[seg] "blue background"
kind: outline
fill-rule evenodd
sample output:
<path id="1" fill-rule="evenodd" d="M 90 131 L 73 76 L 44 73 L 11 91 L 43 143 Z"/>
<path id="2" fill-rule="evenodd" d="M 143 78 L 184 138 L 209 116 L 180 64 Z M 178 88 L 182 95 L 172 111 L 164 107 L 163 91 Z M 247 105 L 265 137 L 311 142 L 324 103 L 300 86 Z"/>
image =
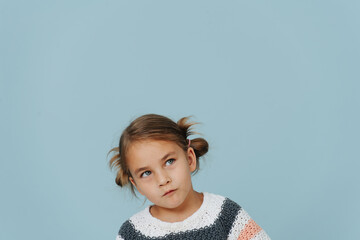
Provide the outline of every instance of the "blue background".
<path id="1" fill-rule="evenodd" d="M 359 150 L 359 127 L 360 1 L 244 1 L 123 1 L 119 0 L 45 1 L 23 1 L 15 0 L 0 2 L 0 94 L 1 119 L 0 206 L 0 239 L 87 239 L 114 239 L 122 222 L 149 203 L 142 205 L 142 200 L 133 199 L 128 191 L 123 191 L 114 183 L 115 173 L 108 168 L 107 152 L 117 145 L 121 132 L 134 118 L 147 113 L 163 114 L 175 120 L 193 114 L 193 120 L 203 123 L 196 128 L 210 143 L 210 150 L 193 182 L 195 190 L 225 195 L 238 202 L 273 239 L 353 239 L 360 235 Z"/>

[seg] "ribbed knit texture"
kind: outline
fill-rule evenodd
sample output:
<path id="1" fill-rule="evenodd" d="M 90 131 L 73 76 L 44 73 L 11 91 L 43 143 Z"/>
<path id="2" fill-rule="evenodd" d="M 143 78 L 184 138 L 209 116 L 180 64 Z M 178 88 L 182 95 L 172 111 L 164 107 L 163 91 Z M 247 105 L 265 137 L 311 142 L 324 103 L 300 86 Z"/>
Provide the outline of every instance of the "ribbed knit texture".
<path id="1" fill-rule="evenodd" d="M 139 212 L 123 223 L 115 240 L 143 240 L 180 239 L 227 240 L 270 240 L 270 238 L 262 228 L 249 216 L 247 212 L 236 203 L 228 198 L 215 194 L 204 192 L 204 198 L 201 207 L 189 217 L 182 221 L 172 223 L 162 221 L 152 216 L 149 210 L 150 206 Z"/>

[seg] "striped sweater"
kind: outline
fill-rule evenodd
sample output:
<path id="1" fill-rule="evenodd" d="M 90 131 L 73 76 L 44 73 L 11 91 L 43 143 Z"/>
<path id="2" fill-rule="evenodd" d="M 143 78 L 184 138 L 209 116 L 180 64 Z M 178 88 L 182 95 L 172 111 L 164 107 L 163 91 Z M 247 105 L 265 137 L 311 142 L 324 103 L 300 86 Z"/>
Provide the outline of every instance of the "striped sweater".
<path id="1" fill-rule="evenodd" d="M 148 240 L 175 239 L 191 239 L 216 240 L 220 239 L 237 240 L 270 240 L 270 238 L 263 229 L 252 220 L 248 213 L 236 203 L 228 198 L 215 194 L 204 192 L 204 198 L 201 207 L 189 217 L 180 222 L 175 222 L 171 223 L 162 221 L 150 215 L 149 206 L 139 212 L 123 223 L 115 240 Z"/>

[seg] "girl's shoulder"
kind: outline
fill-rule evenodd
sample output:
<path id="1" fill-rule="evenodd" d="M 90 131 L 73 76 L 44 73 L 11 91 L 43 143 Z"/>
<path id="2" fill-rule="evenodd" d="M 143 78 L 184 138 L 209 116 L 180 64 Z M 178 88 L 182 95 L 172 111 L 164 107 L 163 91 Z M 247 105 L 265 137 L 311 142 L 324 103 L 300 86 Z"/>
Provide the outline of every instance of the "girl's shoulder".
<path id="1" fill-rule="evenodd" d="M 233 239 L 242 240 L 246 239 L 257 240 L 271 240 L 267 234 L 251 217 L 246 210 L 242 208 L 239 204 L 227 197 L 226 196 L 222 206 L 221 214 L 223 217 L 223 224 L 228 227 L 229 230 L 227 239 Z M 215 196 L 221 197 L 219 194 Z"/>
<path id="2" fill-rule="evenodd" d="M 149 206 L 146 207 L 146 208 L 138 212 L 132 216 L 123 223 L 122 224 L 118 232 L 118 236 L 117 236 L 116 240 L 121 240 L 124 239 L 120 236 L 134 236 L 134 238 L 137 234 L 139 226 L 143 225 L 144 227 L 149 220 L 147 216 L 146 217 L 146 212 L 149 211 Z"/>

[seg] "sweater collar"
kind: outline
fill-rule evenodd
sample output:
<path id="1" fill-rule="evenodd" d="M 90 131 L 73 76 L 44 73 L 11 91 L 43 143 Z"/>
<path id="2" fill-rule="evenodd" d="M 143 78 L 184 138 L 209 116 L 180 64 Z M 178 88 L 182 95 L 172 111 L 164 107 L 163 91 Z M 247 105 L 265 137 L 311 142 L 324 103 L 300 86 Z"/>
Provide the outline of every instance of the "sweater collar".
<path id="1" fill-rule="evenodd" d="M 203 192 L 203 201 L 199 209 L 197 210 L 191 215 L 182 221 L 176 222 L 166 222 L 152 216 L 150 212 L 150 206 L 147 206 L 143 211 L 143 217 L 148 221 L 164 228 L 170 229 L 169 228 L 173 229 L 183 225 L 187 225 L 192 222 L 198 218 L 198 216 L 201 216 L 209 203 L 209 193 L 205 192 Z"/>

